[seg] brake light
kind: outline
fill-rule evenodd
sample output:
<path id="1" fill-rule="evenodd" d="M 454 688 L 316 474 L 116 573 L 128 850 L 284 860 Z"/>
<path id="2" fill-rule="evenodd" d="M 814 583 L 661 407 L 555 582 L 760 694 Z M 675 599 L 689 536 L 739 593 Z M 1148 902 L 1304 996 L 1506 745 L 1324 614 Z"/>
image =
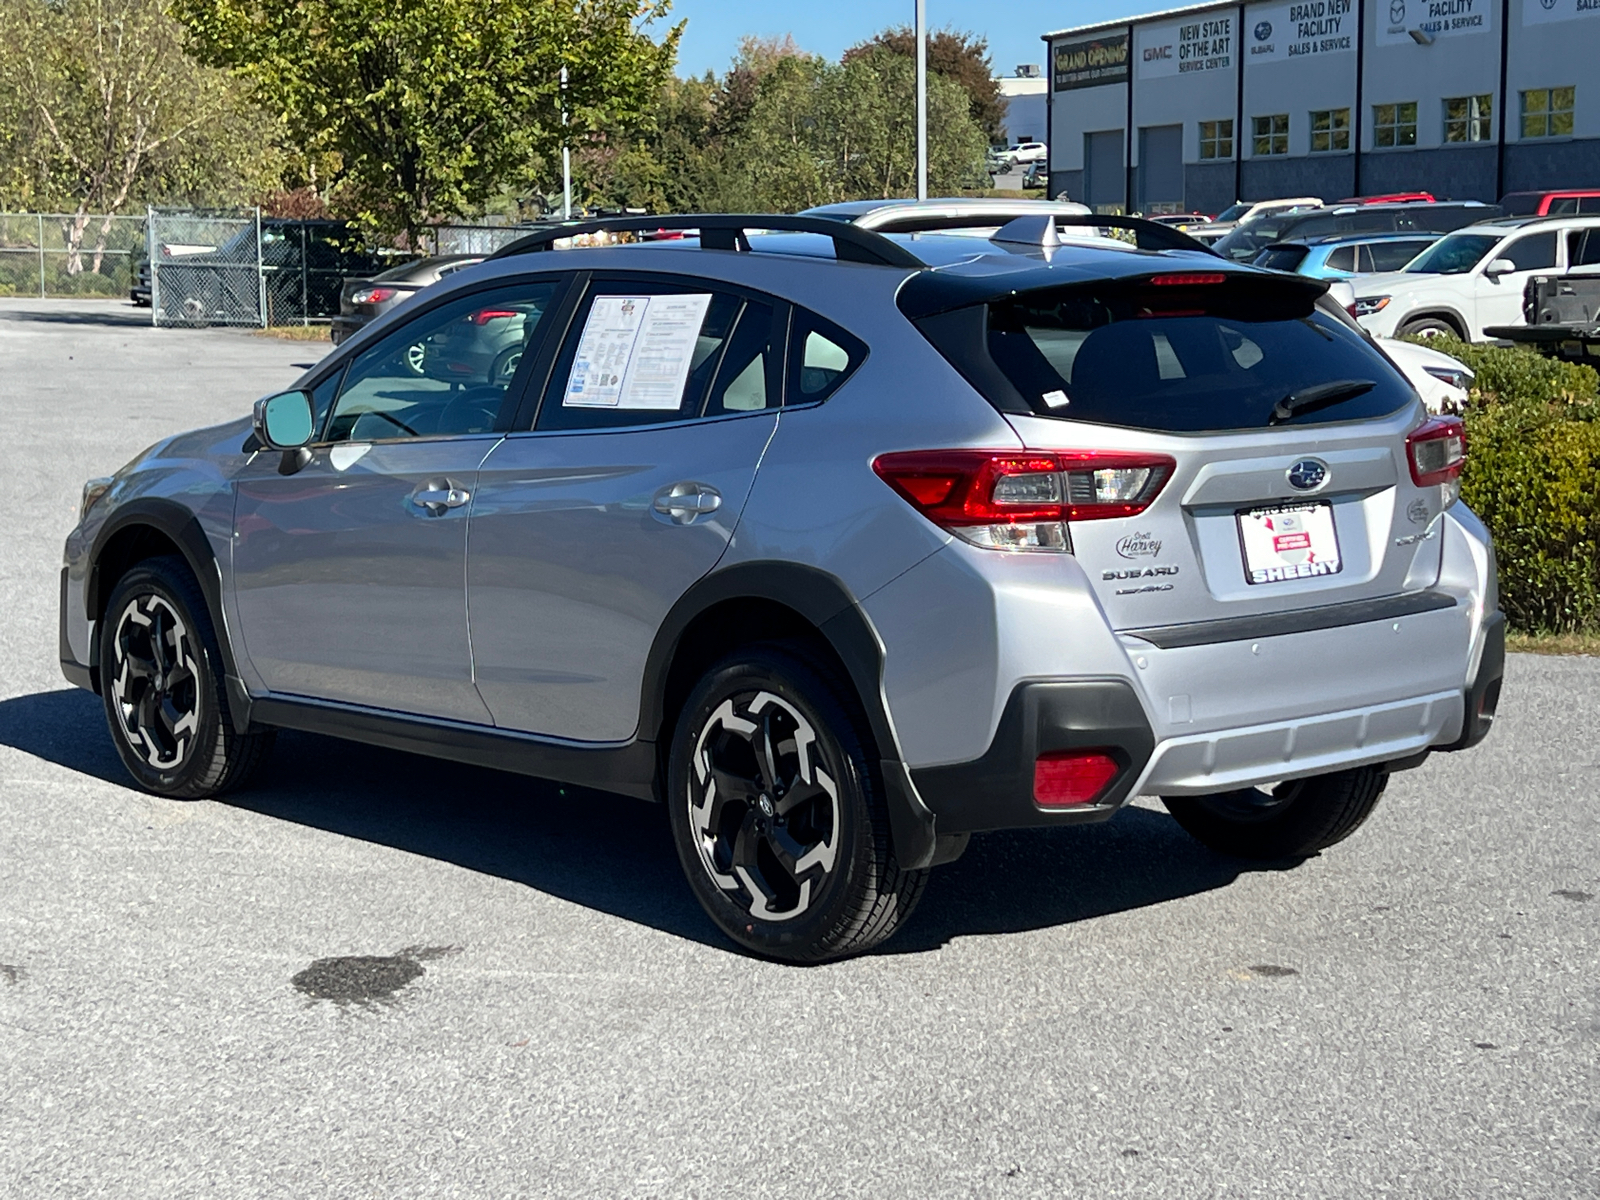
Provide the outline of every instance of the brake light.
<path id="1" fill-rule="evenodd" d="M 1120 771 L 1119 763 L 1103 750 L 1047 752 L 1036 760 L 1034 776 L 1034 800 L 1040 806 L 1046 808 L 1080 806 L 1094 803 Z"/>
<path id="2" fill-rule="evenodd" d="M 378 286 L 363 288 L 358 290 L 352 294 L 351 299 L 352 304 L 367 304 L 382 303 L 394 298 L 397 294 L 397 288 Z"/>
<path id="3" fill-rule="evenodd" d="M 1464 424 L 1459 417 L 1441 416 L 1429 420 L 1409 434 L 1406 441 L 1407 457 L 1413 481 L 1419 487 L 1440 486 L 1442 506 L 1447 507 L 1459 497 L 1460 479 L 1466 456 L 1466 437 Z"/>
<path id="4" fill-rule="evenodd" d="M 519 313 L 509 310 L 482 310 L 472 315 L 470 319 L 473 323 L 479 326 L 486 325 L 490 320 L 517 317 Z"/>
<path id="5" fill-rule="evenodd" d="M 946 450 L 891 453 L 875 458 L 872 469 L 898 494 L 930 520 L 974 545 L 998 549 L 1071 551 L 1067 522 L 1135 516 L 1154 502 L 1175 465 L 1171 457 L 1095 451 L 1031 451 Z"/>
<path id="6" fill-rule="evenodd" d="M 1208 273 L 1172 273 L 1153 276 L 1147 282 L 1153 286 L 1192 286 L 1215 285 L 1226 282 L 1227 275 L 1218 271 Z"/>

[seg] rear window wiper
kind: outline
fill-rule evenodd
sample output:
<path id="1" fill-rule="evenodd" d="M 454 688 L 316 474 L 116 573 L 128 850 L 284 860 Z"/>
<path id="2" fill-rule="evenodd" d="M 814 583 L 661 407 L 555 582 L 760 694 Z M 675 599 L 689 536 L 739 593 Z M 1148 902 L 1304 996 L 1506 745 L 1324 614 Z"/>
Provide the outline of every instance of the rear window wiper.
<path id="1" fill-rule="evenodd" d="M 1268 419 L 1269 425 L 1286 421 L 1299 414 L 1308 412 L 1356 397 L 1376 387 L 1376 381 L 1357 379 L 1345 379 L 1312 386 L 1287 395 L 1275 405 Z"/>

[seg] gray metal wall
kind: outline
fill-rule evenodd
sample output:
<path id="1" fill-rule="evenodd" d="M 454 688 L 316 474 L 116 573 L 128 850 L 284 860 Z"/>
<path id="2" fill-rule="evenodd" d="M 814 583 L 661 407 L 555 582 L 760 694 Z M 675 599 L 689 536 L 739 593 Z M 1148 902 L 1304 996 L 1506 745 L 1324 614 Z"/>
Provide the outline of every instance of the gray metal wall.
<path id="1" fill-rule="evenodd" d="M 1050 60 L 1056 46 L 1131 29 L 1132 121 L 1127 83 L 1053 91 L 1051 99 L 1052 190 L 1083 200 L 1085 133 L 1121 133 L 1129 156 L 1123 202 L 1157 200 L 1139 157 L 1146 130 L 1181 125 L 1184 208 L 1213 212 L 1235 199 L 1314 194 L 1332 202 L 1350 195 L 1425 189 L 1441 196 L 1493 200 L 1503 191 L 1600 184 L 1600 7 L 1588 0 L 1319 0 L 1202 6 L 1124 25 L 1086 27 L 1051 38 Z M 1575 86 L 1574 130 L 1571 137 L 1523 140 L 1520 127 L 1520 94 L 1524 89 Z M 1493 96 L 1490 142 L 1445 142 L 1444 101 L 1474 95 Z M 1396 102 L 1417 103 L 1416 144 L 1392 149 L 1374 145 L 1373 106 Z M 1312 151 L 1312 112 L 1351 109 L 1351 148 Z M 1235 119 L 1235 162 L 1199 159 L 1199 122 Z M 1253 116 L 1289 117 L 1288 154 L 1256 155 L 1251 144 Z M 1505 40 L 1505 90 L 1501 93 L 1501 40 Z M 1498 142 L 1503 114 L 1506 143 Z"/>

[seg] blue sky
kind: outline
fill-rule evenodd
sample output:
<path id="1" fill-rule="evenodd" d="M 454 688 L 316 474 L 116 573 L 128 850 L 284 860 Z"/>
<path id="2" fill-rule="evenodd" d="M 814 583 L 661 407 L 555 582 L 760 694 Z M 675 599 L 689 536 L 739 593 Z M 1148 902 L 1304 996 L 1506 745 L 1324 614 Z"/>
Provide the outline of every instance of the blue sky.
<path id="1" fill-rule="evenodd" d="M 791 33 L 802 49 L 835 59 L 845 48 L 892 24 L 912 22 L 913 0 L 678 0 L 674 0 L 671 22 L 688 19 L 680 50 L 678 74 L 695 76 L 709 69 L 720 73 L 728 65 L 744 35 L 770 36 Z M 1043 32 L 1174 7 L 1173 0 L 1077 0 L 1073 3 L 1015 0 L 981 4 L 926 0 L 929 28 L 949 26 L 987 36 L 995 74 L 1010 74 L 1017 63 L 1043 63 Z"/>

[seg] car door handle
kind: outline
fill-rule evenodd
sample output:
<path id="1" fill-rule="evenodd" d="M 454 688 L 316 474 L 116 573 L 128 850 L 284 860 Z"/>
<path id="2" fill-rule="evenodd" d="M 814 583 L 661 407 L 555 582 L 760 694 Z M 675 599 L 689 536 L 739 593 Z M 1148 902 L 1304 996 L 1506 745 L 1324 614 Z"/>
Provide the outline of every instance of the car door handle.
<path id="1" fill-rule="evenodd" d="M 458 508 L 468 503 L 472 497 L 470 491 L 447 483 L 438 483 L 430 482 L 412 493 L 410 499 L 414 505 L 425 510 L 431 515 L 438 516 L 451 509 Z"/>
<path id="2" fill-rule="evenodd" d="M 704 484 L 686 481 L 673 484 L 657 492 L 653 501 L 653 507 L 656 512 L 671 519 L 675 524 L 686 525 L 693 522 L 696 518 L 716 511 L 721 507 L 722 497 L 716 489 Z"/>

